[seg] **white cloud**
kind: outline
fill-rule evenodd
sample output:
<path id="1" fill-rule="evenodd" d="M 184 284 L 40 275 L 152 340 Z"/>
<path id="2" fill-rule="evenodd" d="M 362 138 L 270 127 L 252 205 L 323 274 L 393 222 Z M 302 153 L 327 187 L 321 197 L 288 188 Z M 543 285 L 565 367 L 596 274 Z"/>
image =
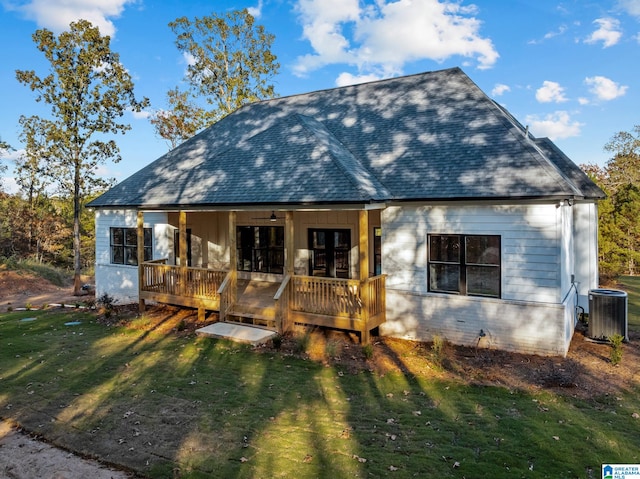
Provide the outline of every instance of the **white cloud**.
<path id="1" fill-rule="evenodd" d="M 536 98 L 539 102 L 543 103 L 547 103 L 552 102 L 558 103 L 567 101 L 567 99 L 564 95 L 564 88 L 559 83 L 551 81 L 544 81 L 543 86 L 539 88 L 536 92 Z"/>
<path id="2" fill-rule="evenodd" d="M 151 117 L 152 113 L 146 110 L 142 110 L 138 112 L 131 110 L 130 110 L 133 117 L 135 120 L 141 119 L 145 120 Z"/>
<path id="3" fill-rule="evenodd" d="M 346 72 L 342 72 L 336 80 L 336 86 L 345 86 L 368 82 L 374 81 L 382 79 L 382 77 L 376 74 L 356 75 Z"/>
<path id="4" fill-rule="evenodd" d="M 620 23 L 617 19 L 611 18 L 601 18 L 596 20 L 592 23 L 599 25 L 599 28 L 590 35 L 585 41 L 587 43 L 595 43 L 601 41 L 603 42 L 603 49 L 617 44 L 622 36 L 622 33 L 620 29 Z"/>
<path id="5" fill-rule="evenodd" d="M 533 134 L 538 137 L 548 137 L 553 140 L 579 136 L 583 124 L 576 121 L 572 121 L 568 112 L 564 111 L 556 111 L 541 118 L 536 115 L 530 115 L 526 116 L 525 121 L 530 127 Z"/>
<path id="6" fill-rule="evenodd" d="M 511 91 L 511 88 L 507 85 L 497 83 L 494 87 L 491 92 L 492 97 L 493 96 L 500 96 L 507 92 Z"/>
<path id="7" fill-rule="evenodd" d="M 640 17 L 640 0 L 618 0 L 618 4 L 620 8 L 621 8 L 629 14 L 633 16 Z"/>
<path id="8" fill-rule="evenodd" d="M 257 6 L 255 7 L 248 7 L 247 9 L 249 13 L 250 14 L 255 18 L 257 19 L 261 17 L 263 5 L 263 0 L 259 0 Z"/>
<path id="9" fill-rule="evenodd" d="M 600 100 L 608 101 L 623 96 L 626 92 L 629 86 L 623 86 L 606 77 L 600 76 L 595 76 L 593 77 L 587 77 L 584 81 L 586 85 L 590 86 L 589 91 L 595 95 Z"/>
<path id="10" fill-rule="evenodd" d="M 359 0 L 298 0 L 297 9 L 303 28 L 303 37 L 310 42 L 313 52 L 298 58 L 294 69 L 297 74 L 302 76 L 325 65 L 342 63 L 357 66 L 365 75 L 372 71 L 388 76 L 400 73 L 407 62 L 424 59 L 442 61 L 455 55 L 476 59 L 480 69 L 491 68 L 499 56 L 490 39 L 482 37 L 479 33 L 481 22 L 474 16 L 477 12 L 475 7 L 465 7 L 456 2 L 429 0 L 379 0 L 374 3 L 361 6 Z"/>
<path id="11" fill-rule="evenodd" d="M 137 0 L 31 0 L 23 4 L 11 4 L 8 8 L 22 12 L 25 17 L 36 22 L 38 26 L 50 29 L 55 33 L 59 33 L 68 29 L 70 23 L 82 19 L 87 20 L 99 28 L 101 34 L 111 36 L 115 35 L 115 27 L 109 18 L 118 18 L 127 4 Z"/>
<path id="12" fill-rule="evenodd" d="M 578 100 L 579 104 L 582 105 L 588 105 L 590 102 L 588 98 L 583 97 L 579 97 Z"/>

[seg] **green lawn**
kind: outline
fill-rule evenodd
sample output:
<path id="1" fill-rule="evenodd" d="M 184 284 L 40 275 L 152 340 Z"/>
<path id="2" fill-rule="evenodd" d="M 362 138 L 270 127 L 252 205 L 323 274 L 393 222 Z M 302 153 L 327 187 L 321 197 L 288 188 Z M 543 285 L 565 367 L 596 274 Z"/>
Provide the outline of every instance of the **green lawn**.
<path id="1" fill-rule="evenodd" d="M 142 317 L 125 328 L 99 325 L 91 313 L 41 311 L 0 314 L 0 414 L 58 445 L 126 467 L 148 477 L 305 478 L 387 477 L 398 478 L 599 478 L 602 463 L 640 463 L 640 420 L 632 417 L 640 411 L 638 387 L 617 397 L 603 396 L 589 401 L 545 392 L 534 393 L 396 373 L 382 375 L 367 371 L 354 374 L 338 366 L 272 353 L 257 353 L 249 348 L 189 335 L 170 334 L 150 329 Z M 630 291 L 631 329 L 640 329 L 638 317 L 639 281 L 624 278 L 625 289 Z"/>

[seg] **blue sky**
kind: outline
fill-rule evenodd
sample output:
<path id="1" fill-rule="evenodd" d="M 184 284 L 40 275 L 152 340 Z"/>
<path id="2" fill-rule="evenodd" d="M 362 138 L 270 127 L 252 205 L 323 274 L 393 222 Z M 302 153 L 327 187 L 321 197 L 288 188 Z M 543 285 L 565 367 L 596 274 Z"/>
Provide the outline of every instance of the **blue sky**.
<path id="1" fill-rule="evenodd" d="M 602 147 L 617 132 L 640 124 L 640 84 L 640 0 L 474 0 L 252 0 L 248 1 L 110 0 L 0 0 L 0 138 L 17 149 L 1 161 L 9 167 L 2 181 L 5 190 L 13 191 L 13 160 L 20 155 L 18 118 L 22 115 L 46 115 L 49 111 L 35 101 L 35 94 L 15 80 L 15 69 L 34 70 L 44 76 L 47 65 L 30 37 L 36 29 L 44 27 L 58 33 L 79 17 L 88 19 L 112 37 L 112 47 L 134 78 L 136 95 L 149 97 L 152 106 L 146 114 L 130 115 L 131 132 L 117 138 L 123 159 L 119 164 L 106 163 L 99 173 L 120 181 L 166 152 L 169 145 L 155 136 L 146 116 L 153 110 L 165 108 L 166 91 L 182 84 L 186 60 L 177 50 L 168 23 L 180 16 L 192 17 L 247 7 L 276 38 L 273 49 L 282 67 L 275 80 L 276 92 L 283 96 L 383 78 L 459 66 L 490 96 L 502 104 L 537 137 L 550 137 L 575 162 L 605 164 L 609 157 Z"/>

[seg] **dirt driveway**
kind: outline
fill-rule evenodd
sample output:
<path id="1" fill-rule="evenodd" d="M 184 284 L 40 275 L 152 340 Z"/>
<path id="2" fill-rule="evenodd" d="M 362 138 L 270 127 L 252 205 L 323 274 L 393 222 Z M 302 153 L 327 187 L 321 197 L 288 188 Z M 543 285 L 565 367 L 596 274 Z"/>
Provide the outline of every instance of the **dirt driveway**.
<path id="1" fill-rule="evenodd" d="M 0 479 L 32 479 L 36 478 L 47 479 L 123 479 L 134 477 L 119 470 L 111 469 L 95 461 L 89 460 L 52 446 L 44 442 L 34 439 L 17 429 L 9 421 L 0 421 Z"/>
<path id="2" fill-rule="evenodd" d="M 31 479 L 35 478 L 50 479 L 125 479 L 133 476 L 118 470 L 112 469 L 96 461 L 86 459 L 33 438 L 24 432 L 16 425 L 0 418 L 0 479 Z M 56 303 L 73 305 L 93 298 L 89 295 L 78 297 L 73 295 L 73 287 L 62 288 L 28 274 L 12 271 L 0 271 L 0 312 L 29 306 L 33 308 Z"/>

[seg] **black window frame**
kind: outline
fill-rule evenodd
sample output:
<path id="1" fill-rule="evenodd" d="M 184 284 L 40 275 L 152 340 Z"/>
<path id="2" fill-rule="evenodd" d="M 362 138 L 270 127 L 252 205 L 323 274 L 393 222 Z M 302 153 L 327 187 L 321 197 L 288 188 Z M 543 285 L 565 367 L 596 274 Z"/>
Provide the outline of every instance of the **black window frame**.
<path id="1" fill-rule="evenodd" d="M 277 225 L 259 226 L 253 225 L 243 226 L 239 225 L 236 227 L 237 249 L 237 271 L 256 273 L 284 274 L 285 265 L 284 255 L 284 226 Z"/>
<path id="2" fill-rule="evenodd" d="M 428 234 L 427 239 L 427 279 L 428 291 L 432 292 L 470 296 L 495 298 L 500 299 L 502 295 L 502 258 L 501 235 L 455 234 Z M 480 283 L 476 280 L 481 278 L 481 272 L 493 271 L 498 276 L 493 278 L 494 287 L 489 290 L 481 291 L 477 287 L 474 291 L 474 286 Z M 481 261 L 482 257 L 474 257 L 473 245 L 469 241 L 479 241 L 487 242 L 483 255 L 485 259 Z"/>
<path id="3" fill-rule="evenodd" d="M 137 249 L 137 228 L 117 227 L 110 227 L 110 264 L 117 264 L 129 266 L 138 266 Z M 148 261 L 152 260 L 153 252 L 153 239 L 152 228 L 144 228 L 144 261 Z"/>

